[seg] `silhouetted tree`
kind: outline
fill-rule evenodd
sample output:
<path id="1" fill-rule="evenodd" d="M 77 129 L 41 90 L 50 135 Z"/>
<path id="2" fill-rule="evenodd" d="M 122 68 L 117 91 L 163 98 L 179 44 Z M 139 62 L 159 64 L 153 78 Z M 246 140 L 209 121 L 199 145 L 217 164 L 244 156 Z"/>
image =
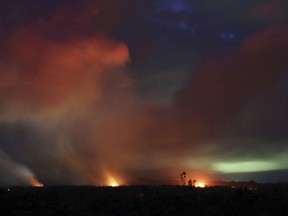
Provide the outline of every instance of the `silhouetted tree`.
<path id="1" fill-rule="evenodd" d="M 195 186 L 196 181 L 197 180 L 193 179 L 192 185 Z"/>
<path id="2" fill-rule="evenodd" d="M 182 185 L 186 185 L 186 180 L 185 182 L 186 176 L 186 172 L 184 172 L 180 174 L 180 178 L 181 178 Z"/>

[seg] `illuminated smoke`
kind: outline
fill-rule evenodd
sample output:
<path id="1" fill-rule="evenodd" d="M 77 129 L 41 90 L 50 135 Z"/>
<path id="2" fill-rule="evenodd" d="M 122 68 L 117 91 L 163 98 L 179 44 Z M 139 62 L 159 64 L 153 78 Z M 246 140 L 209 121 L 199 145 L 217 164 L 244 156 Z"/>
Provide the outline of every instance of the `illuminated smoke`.
<path id="1" fill-rule="evenodd" d="M 21 161 L 28 161 L 41 178 L 53 183 L 82 184 L 107 184 L 106 174 L 101 169 L 114 170 L 122 171 L 120 170 L 131 162 L 121 156 L 125 149 L 120 146 L 124 144 L 132 146 L 141 130 L 143 117 L 140 118 L 142 111 L 132 91 L 133 82 L 123 67 L 129 62 L 129 51 L 125 44 L 109 38 L 97 30 L 87 35 L 79 33 L 81 28 L 74 32 L 70 24 L 73 19 L 78 27 L 85 29 L 88 20 L 97 17 L 97 13 L 88 14 L 84 11 L 79 11 L 83 16 L 70 16 L 69 10 L 65 12 L 60 10 L 52 19 L 36 21 L 24 26 L 17 27 L 10 36 L 5 47 L 5 57 L 0 63 L 0 99 L 1 105 L 0 124 L 11 124 L 9 130 L 14 131 L 13 127 L 19 123 L 30 130 L 27 135 L 28 151 L 33 158 L 24 157 L 20 150 L 24 144 L 16 143 L 14 148 L 17 156 L 21 155 Z M 26 167 L 14 165 L 13 175 L 27 176 L 25 182 L 36 186 L 42 184 L 33 178 L 33 173 Z M 69 28 L 69 37 L 65 32 L 56 31 L 53 38 L 50 33 L 62 27 Z M 61 40 L 61 36 L 65 36 L 65 40 Z"/>
<path id="2" fill-rule="evenodd" d="M 116 178 L 109 173 L 107 171 L 106 176 L 106 181 L 105 185 L 115 187 L 119 186 L 120 184 L 118 180 L 116 180 Z"/>
<path id="3" fill-rule="evenodd" d="M 105 73 L 126 63 L 129 58 L 128 50 L 125 45 L 102 37 L 92 37 L 79 38 L 66 42 L 51 41 L 40 35 L 35 34 L 32 30 L 21 29 L 10 39 L 7 59 L 10 59 L 5 63 L 0 64 L 1 69 L 0 78 L 1 89 L 0 94 L 0 100 L 3 104 L 0 119 L 11 122 L 21 120 L 36 121 L 46 119 L 58 119 L 72 112 L 78 115 L 87 112 L 87 108 L 95 103 L 101 98 L 102 92 L 102 85 Z"/>
<path id="4" fill-rule="evenodd" d="M 11 175 L 17 181 L 18 181 L 23 184 L 23 183 L 28 185 L 35 186 L 43 186 L 43 184 L 39 182 L 36 178 L 34 173 L 26 166 L 18 163 L 12 160 L 5 152 L 0 149 L 0 170 L 2 173 Z"/>

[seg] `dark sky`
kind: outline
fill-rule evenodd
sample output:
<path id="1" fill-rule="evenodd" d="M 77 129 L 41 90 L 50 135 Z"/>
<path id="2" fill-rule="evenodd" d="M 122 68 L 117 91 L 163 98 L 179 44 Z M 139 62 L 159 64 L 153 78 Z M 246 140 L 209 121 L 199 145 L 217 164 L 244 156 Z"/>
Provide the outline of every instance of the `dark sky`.
<path id="1" fill-rule="evenodd" d="M 25 0 L 1 0 L 0 5 L 0 185 L 29 184 L 37 179 L 45 184 L 82 184 L 105 185 L 115 181 L 119 184 L 160 183 L 180 183 L 179 174 L 186 170 L 188 177 L 203 181 L 215 179 L 231 180 L 288 181 L 288 113 L 288 4 L 286 0 L 136 0 Z"/>

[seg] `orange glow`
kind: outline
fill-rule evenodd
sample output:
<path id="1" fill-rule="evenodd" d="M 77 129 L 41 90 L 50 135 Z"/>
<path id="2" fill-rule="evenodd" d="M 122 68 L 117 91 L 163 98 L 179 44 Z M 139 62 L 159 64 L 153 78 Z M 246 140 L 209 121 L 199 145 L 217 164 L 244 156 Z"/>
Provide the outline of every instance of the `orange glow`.
<path id="1" fill-rule="evenodd" d="M 44 185 L 36 179 L 32 179 L 31 184 L 33 187 L 44 187 Z"/>
<path id="2" fill-rule="evenodd" d="M 199 182 L 194 185 L 197 187 L 204 188 L 205 187 L 205 183 L 201 182 Z"/>
<path id="3" fill-rule="evenodd" d="M 120 186 L 119 185 L 118 181 L 111 175 L 109 174 L 107 174 L 107 178 L 106 182 L 108 183 L 105 183 L 109 186 L 116 187 Z"/>

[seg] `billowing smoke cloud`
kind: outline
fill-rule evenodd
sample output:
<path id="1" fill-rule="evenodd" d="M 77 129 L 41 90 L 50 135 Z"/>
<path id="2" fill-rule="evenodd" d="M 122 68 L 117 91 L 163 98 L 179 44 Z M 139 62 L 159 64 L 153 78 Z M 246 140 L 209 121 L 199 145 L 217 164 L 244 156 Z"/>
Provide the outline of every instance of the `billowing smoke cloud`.
<path id="1" fill-rule="evenodd" d="M 217 127 L 228 120 L 230 120 L 242 110 L 245 105 L 252 101 L 263 91 L 273 88 L 279 81 L 281 74 L 285 73 L 287 69 L 286 57 L 287 55 L 287 29 L 281 28 L 279 29 L 272 29 L 266 30 L 248 38 L 243 44 L 241 49 L 235 54 L 228 57 L 218 59 L 218 58 L 205 61 L 201 64 L 191 79 L 186 88 L 179 92 L 176 98 L 175 105 L 184 112 L 196 112 L 196 116 L 203 116 L 201 121 L 213 127 Z"/>
<path id="2" fill-rule="evenodd" d="M 21 121 L 34 124 L 39 128 L 40 133 L 44 133 L 56 137 L 61 136 L 60 140 L 70 138 L 69 134 L 61 135 L 61 131 L 70 130 L 69 126 L 74 127 L 72 122 L 76 122 L 81 118 L 88 117 L 92 113 L 103 94 L 106 73 L 112 73 L 120 79 L 116 81 L 115 85 L 122 85 L 124 89 L 126 85 L 130 85 L 124 71 L 121 71 L 119 67 L 127 62 L 129 58 L 127 47 L 123 44 L 104 38 L 78 38 L 68 42 L 50 41 L 28 30 L 19 30 L 11 38 L 7 55 L 6 60 L 2 65 L 1 76 L 1 101 L 2 105 L 1 120 L 10 123 Z M 51 140 L 57 146 L 59 141 L 57 139 Z M 54 149 L 54 154 L 58 154 L 57 148 L 49 145 Z"/>
<path id="3" fill-rule="evenodd" d="M 9 124 L 8 130 L 12 131 L 8 139 L 12 139 L 12 143 L 7 142 L 5 148 L 9 149 L 8 145 L 13 145 L 13 152 L 32 168 L 44 181 L 54 183 L 93 184 L 106 184 L 106 175 L 117 174 L 116 170 L 120 171 L 127 164 L 131 161 L 126 158 L 134 149 L 133 145 L 143 126 L 144 116 L 140 114 L 142 110 L 141 106 L 137 105 L 137 101 L 132 91 L 133 82 L 122 68 L 129 60 L 129 53 L 126 45 L 108 38 L 97 25 L 92 25 L 90 20 L 101 19 L 98 15 L 99 6 L 91 7 L 90 3 L 82 5 L 82 10 L 76 10 L 78 3 L 62 10 L 58 10 L 49 18 L 34 20 L 27 25 L 16 26 L 13 31 L 5 41 L 5 48 L 2 52 L 3 57 L 0 64 L 0 90 L 1 112 L 0 117 L 2 124 Z M 23 133 L 27 140 L 26 145 L 13 140 L 15 125 L 20 124 L 29 129 Z M 34 158 L 25 157 L 20 152 L 23 146 L 27 147 L 27 153 Z M 77 11 L 78 16 L 70 15 L 70 11 Z M 16 173 L 23 168 L 14 165 Z M 92 26 L 98 27 L 93 31 Z M 7 163 L 2 165 L 7 168 Z"/>
<path id="4" fill-rule="evenodd" d="M 97 102 L 101 95 L 101 82 L 105 72 L 118 66 L 129 60 L 128 51 L 125 45 L 103 38 L 80 38 L 66 42 L 51 41 L 40 36 L 34 33 L 29 30 L 21 29 L 12 36 L 9 42 L 9 49 L 6 57 L 6 61 L 2 63 L 1 78 L 1 100 L 3 104 L 2 119 L 6 118 L 9 121 L 18 120 L 26 117 L 31 119 L 32 110 L 37 117 L 41 114 L 54 116 L 58 114 L 61 115 L 69 109 L 72 112 L 80 111 L 93 103 Z"/>

